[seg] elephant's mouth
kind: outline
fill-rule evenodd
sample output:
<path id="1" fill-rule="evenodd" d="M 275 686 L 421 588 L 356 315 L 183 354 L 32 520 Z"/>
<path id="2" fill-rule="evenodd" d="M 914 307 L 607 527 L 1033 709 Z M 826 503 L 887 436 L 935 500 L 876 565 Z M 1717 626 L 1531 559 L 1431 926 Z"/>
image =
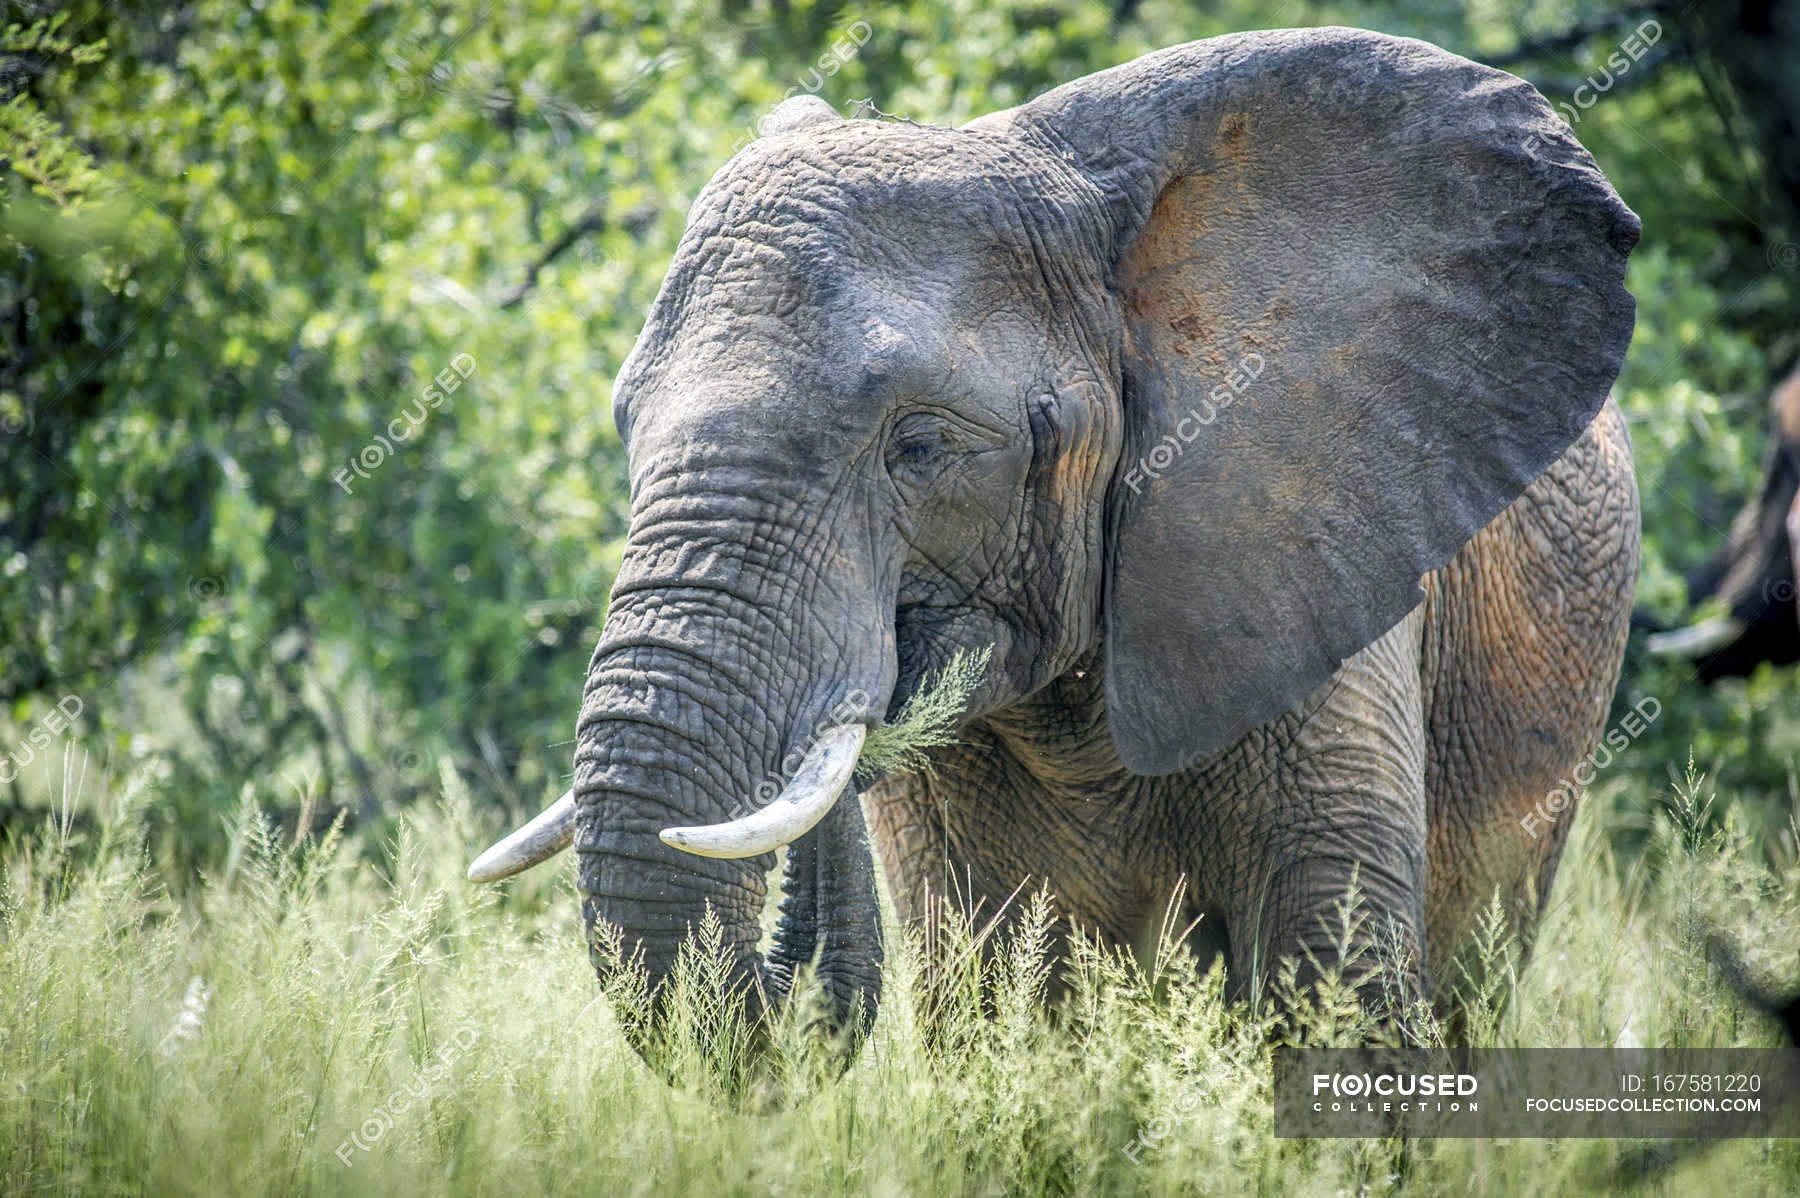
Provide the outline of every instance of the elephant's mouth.
<path id="1" fill-rule="evenodd" d="M 724 859 L 745 859 L 795 843 L 830 813 L 851 780 L 867 731 L 866 725 L 855 723 L 833 726 L 817 739 L 783 791 L 771 803 L 746 815 L 722 823 L 664 828 L 659 835 L 664 843 L 693 855 Z M 482 853 L 469 867 L 468 878 L 476 882 L 494 882 L 544 862 L 566 850 L 573 842 L 577 807 L 572 789 L 547 807 L 544 811 Z"/>

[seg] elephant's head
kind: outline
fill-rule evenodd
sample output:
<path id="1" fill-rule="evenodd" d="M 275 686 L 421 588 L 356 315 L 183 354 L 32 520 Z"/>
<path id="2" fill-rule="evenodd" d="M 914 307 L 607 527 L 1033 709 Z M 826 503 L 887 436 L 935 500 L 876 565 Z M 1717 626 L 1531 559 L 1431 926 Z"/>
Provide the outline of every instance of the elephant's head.
<path id="1" fill-rule="evenodd" d="M 1657 632 L 1645 644 L 1653 654 L 1693 659 L 1701 682 L 1751 674 L 1763 661 L 1782 666 L 1800 660 L 1800 603 L 1796 591 L 1796 575 L 1800 567 L 1800 447 L 1800 369 L 1800 364 L 1770 395 L 1769 443 L 1762 485 L 1734 520 L 1725 545 L 1688 577 L 1689 600 L 1696 605 L 1716 600 L 1726 608 L 1725 613 L 1682 628 Z"/>
<path id="2" fill-rule="evenodd" d="M 629 450 L 632 514 L 627 548 L 586 684 L 571 798 L 486 858 L 485 876 L 519 867 L 574 837 L 586 918 L 637 945 L 654 985 L 711 905 L 754 1002 L 778 1000 L 796 962 L 814 957 L 839 1020 L 871 1010 L 879 987 L 878 913 L 857 801 L 836 802 L 860 737 L 962 648 L 994 648 L 971 718 L 1014 704 L 1103 645 L 1111 743 L 1130 770 L 1166 774 L 1288 708 L 1418 603 L 1420 575 L 1446 561 L 1576 438 L 1601 406 L 1630 336 L 1633 307 L 1620 279 L 1639 225 L 1541 98 L 1521 81 L 1417 42 L 1342 29 L 1236 35 L 1159 52 L 958 129 L 838 118 L 818 100 L 792 101 L 700 194 L 659 297 L 614 389 L 614 420 Z M 778 947 L 767 962 L 755 950 L 771 846 L 793 838 Z M 769 779 L 787 783 L 779 799 L 741 818 Z"/>

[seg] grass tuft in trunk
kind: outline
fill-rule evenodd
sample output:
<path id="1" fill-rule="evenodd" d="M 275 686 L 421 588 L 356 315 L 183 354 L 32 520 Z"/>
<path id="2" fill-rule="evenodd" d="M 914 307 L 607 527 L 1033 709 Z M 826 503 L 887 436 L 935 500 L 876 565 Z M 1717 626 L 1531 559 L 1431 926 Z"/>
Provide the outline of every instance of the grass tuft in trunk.
<path id="1" fill-rule="evenodd" d="M 951 657 L 943 669 L 908 699 L 894 720 L 874 730 L 867 736 L 856 770 L 858 780 L 865 783 L 878 779 L 930 771 L 930 750 L 958 743 L 957 732 L 967 707 L 967 700 L 982 682 L 993 651 L 991 647 L 973 651 L 959 650 Z"/>

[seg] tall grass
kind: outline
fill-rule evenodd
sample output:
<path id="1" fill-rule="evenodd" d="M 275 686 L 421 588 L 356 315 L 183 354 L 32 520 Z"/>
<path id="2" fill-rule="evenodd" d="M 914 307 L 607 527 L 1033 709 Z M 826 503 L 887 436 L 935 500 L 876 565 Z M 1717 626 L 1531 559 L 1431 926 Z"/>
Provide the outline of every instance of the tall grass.
<path id="1" fill-rule="evenodd" d="M 1171 946 L 1146 966 L 1080 947 L 1068 998 L 1047 1015 L 1045 949 L 1057 932 L 1040 895 L 983 965 L 963 927 L 943 938 L 968 963 L 949 986 L 924 985 L 919 944 L 893 936 L 880 1019 L 864 1051 L 839 1079 L 795 1020 L 783 1034 L 779 1068 L 801 1097 L 754 1113 L 715 1101 L 722 1005 L 703 941 L 680 973 L 666 1085 L 628 1048 L 610 1002 L 597 999 L 567 865 L 494 890 L 462 881 L 467 849 L 489 839 L 457 778 L 446 770 L 441 804 L 406 816 L 384 851 L 368 854 L 333 830 L 299 839 L 273 829 L 249 796 L 231 824 L 231 854 L 221 870 L 196 880 L 165 877 L 141 850 L 148 783 L 79 799 L 93 830 L 84 841 L 66 815 L 8 851 L 0 903 L 0 1191 L 63 1193 L 1080 1194 L 1125 1192 L 1316 1194 L 1583 1192 L 1617 1184 L 1661 1193 L 1793 1193 L 1800 1153 L 1794 1142 L 1723 1142 L 1654 1170 L 1655 1146 L 1597 1141 L 1278 1141 L 1271 1138 L 1268 1027 Z M 1773 1043 L 1775 1030 L 1720 985 L 1707 956 L 1718 934 L 1765 946 L 1747 969 L 1790 974 L 1800 925 L 1800 870 L 1758 859 L 1734 830 L 1706 833 L 1704 789 L 1692 784 L 1655 817 L 1652 850 L 1629 868 L 1613 858 L 1594 803 L 1578 824 L 1543 931 L 1510 1005 L 1471 1021 L 1478 1042 L 1541 1045 Z M 1513 948 L 1496 933 L 1487 976 L 1503 974 Z M 1328 1002 L 1320 1018 L 1355 1019 Z"/>

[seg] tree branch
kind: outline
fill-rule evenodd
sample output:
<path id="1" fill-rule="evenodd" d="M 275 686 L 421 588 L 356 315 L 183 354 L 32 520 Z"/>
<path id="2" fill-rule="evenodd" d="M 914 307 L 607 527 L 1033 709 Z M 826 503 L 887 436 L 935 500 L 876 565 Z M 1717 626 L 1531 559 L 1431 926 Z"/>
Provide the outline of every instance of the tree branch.
<path id="1" fill-rule="evenodd" d="M 607 227 L 604 205 L 595 205 L 544 249 L 537 259 L 528 266 L 522 280 L 503 295 L 499 303 L 501 310 L 511 309 L 520 303 L 537 288 L 541 272 L 576 245 L 583 237 L 602 231 Z M 635 209 L 623 219 L 623 228 L 634 237 L 640 236 L 666 204 L 666 198 L 657 195 L 653 201 Z"/>

